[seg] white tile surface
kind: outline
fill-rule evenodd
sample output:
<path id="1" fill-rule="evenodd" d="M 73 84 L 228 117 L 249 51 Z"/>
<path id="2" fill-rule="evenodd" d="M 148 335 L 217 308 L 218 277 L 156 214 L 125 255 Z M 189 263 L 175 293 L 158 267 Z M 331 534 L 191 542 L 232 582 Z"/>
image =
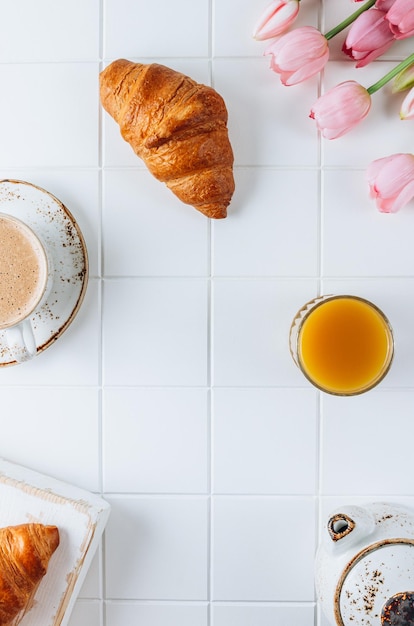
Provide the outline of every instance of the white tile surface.
<path id="1" fill-rule="evenodd" d="M 341 398 L 324 397 L 322 405 L 323 424 L 322 473 L 321 479 L 322 493 L 326 495 L 339 494 L 348 496 L 370 494 L 383 497 L 383 494 L 397 495 L 409 495 L 412 491 L 412 476 L 414 468 L 414 461 L 411 451 L 411 438 L 406 436 L 411 424 L 414 402 L 413 391 L 378 391 L 350 399 L 348 404 L 341 402 Z M 340 432 L 341 446 L 332 445 Z M 398 463 L 393 456 L 393 450 L 398 450 Z M 347 471 L 350 461 L 352 465 L 352 472 Z M 379 414 L 389 418 L 378 419 Z M 378 463 L 378 459 L 384 459 L 384 463 Z M 346 429 L 339 426 L 346 423 Z"/>
<path id="2" fill-rule="evenodd" d="M 267 2 L 244 0 L 162 0 L 156 3 L 127 0 L 23 0 L 4 4 L 0 26 L 0 178 L 24 179 L 44 187 L 63 201 L 79 223 L 87 243 L 91 276 L 85 299 L 76 319 L 58 341 L 32 362 L 0 370 L 0 455 L 102 494 L 114 508 L 101 549 L 91 565 L 69 626 L 329 626 L 314 603 L 313 564 L 315 541 L 330 510 L 338 504 L 385 498 L 414 505 L 412 456 L 414 372 L 413 201 L 396 215 L 380 215 L 369 196 L 364 171 L 371 160 L 395 152 L 412 152 L 412 122 L 401 122 L 398 113 L 403 94 L 392 95 L 390 85 L 373 95 L 370 116 L 354 131 L 335 141 L 321 140 L 308 113 L 318 95 L 342 80 L 355 79 L 367 87 L 412 51 L 412 39 L 395 44 L 382 59 L 357 71 L 341 51 L 343 34 L 330 41 L 331 58 L 323 75 L 296 87 L 284 88 L 263 54 L 267 44 L 252 39 L 253 27 Z M 99 103 L 98 74 L 110 61 L 121 57 L 167 65 L 217 89 L 225 99 L 234 154 L 236 189 L 227 220 L 213 222 L 184 204 L 150 175 Z M 376 391 L 350 400 L 320 395 L 301 375 L 289 355 L 288 331 L 295 312 L 309 299 L 326 292 L 354 293 L 372 299 L 387 313 L 395 332 L 396 350 L 391 371 Z M 354 2 L 302 1 L 296 26 L 311 24 L 326 32 L 357 7 Z"/>
<path id="3" fill-rule="evenodd" d="M 0 133 L 2 137 L 0 153 L 0 167 L 33 167 L 46 166 L 85 167 L 98 165 L 98 120 L 97 79 L 98 63 L 57 63 L 4 64 L 0 65 L 0 81 L 7 86 L 8 97 L 0 99 Z"/>
<path id="4" fill-rule="evenodd" d="M 213 488 L 215 493 L 290 494 L 314 494 L 317 466 L 316 446 L 317 442 L 317 415 L 316 394 L 315 390 L 265 389 L 216 389 L 213 398 L 213 460 Z"/>
<path id="5" fill-rule="evenodd" d="M 208 268 L 208 223 L 204 216 L 181 203 L 165 186 L 160 184 L 147 170 L 142 169 L 109 171 L 105 173 L 103 192 L 103 221 L 104 271 L 106 276 L 206 276 Z"/>
<path id="6" fill-rule="evenodd" d="M 204 389 L 141 389 L 136 388 L 109 388 L 105 391 L 103 408 L 104 420 L 103 430 L 104 438 L 103 446 L 104 460 L 104 491 L 125 493 L 130 492 L 155 493 L 207 493 L 207 479 L 208 427 L 207 421 L 208 409 L 208 395 Z"/>
<path id="7" fill-rule="evenodd" d="M 253 624 L 256 626 L 273 626 L 276 624 L 283 624 L 283 626 L 297 626 L 299 623 L 302 626 L 311 626 L 314 622 L 314 608 L 311 604 L 308 606 L 285 606 L 266 604 L 229 604 L 217 603 L 213 605 L 212 620 L 213 626 L 249 626 Z"/>
<path id="8" fill-rule="evenodd" d="M 100 23 L 99 0 L 74 0 L 70 2 L 56 3 L 52 0 L 40 0 L 34 3 L 29 0 L 22 0 L 18 3 L 9 3 L 3 7 L 0 29 L 0 38 L 2 42 L 0 57 L 2 63 L 50 61 L 74 61 L 95 60 L 99 52 Z"/>
<path id="9" fill-rule="evenodd" d="M 216 496 L 213 503 L 212 584 L 213 599 L 219 601 L 293 601 L 299 597 L 304 601 L 313 601 L 313 567 L 315 516 L 313 498 L 237 497 Z"/>
<path id="10" fill-rule="evenodd" d="M 207 56 L 209 47 L 209 5 L 207 0 L 199 0 L 196 4 L 191 0 L 178 0 L 172 4 L 169 0 L 159 0 L 155 12 L 152 3 L 138 3 L 133 0 L 104 0 L 105 21 L 104 30 L 104 56 L 115 58 L 119 57 L 178 56 Z M 126 28 L 125 16 L 128 16 L 129 23 L 135 26 L 132 28 Z"/>
<path id="11" fill-rule="evenodd" d="M 243 280 L 215 279 L 213 286 L 213 383 L 218 386 L 272 386 L 304 384 L 303 378 L 299 374 L 290 356 L 288 348 L 288 337 L 290 325 L 297 311 L 303 304 L 317 295 L 316 281 L 283 281 L 260 279 Z"/>
<path id="12" fill-rule="evenodd" d="M 207 606 L 198 604 L 194 605 L 188 605 L 166 602 L 162 604 L 150 603 L 143 604 L 115 602 L 110 601 L 107 606 L 107 616 L 111 623 L 121 626 L 129 626 L 132 624 L 139 624 L 143 626 L 207 626 L 208 622 L 207 610 Z"/>
<path id="13" fill-rule="evenodd" d="M 323 185 L 325 201 L 322 221 L 325 234 L 322 251 L 322 273 L 326 276 L 412 276 L 412 264 L 414 257 L 414 252 L 410 235 L 414 218 L 414 202 L 396 214 L 382 214 L 377 211 L 374 200 L 367 209 L 366 202 L 368 187 L 365 170 L 337 170 L 325 171 Z M 346 188 L 350 191 L 345 195 L 337 193 L 338 188 Z"/>
<path id="14" fill-rule="evenodd" d="M 134 385 L 138 383 L 146 385 L 178 385 L 197 386 L 206 384 L 207 322 L 207 286 L 205 280 L 160 279 L 156 281 L 131 279 L 118 281 L 106 280 L 104 292 L 103 341 L 105 383 L 111 385 Z"/>
<path id="15" fill-rule="evenodd" d="M 318 181 L 316 171 L 285 171 L 273 169 L 239 168 L 236 173 L 235 211 L 231 221 L 222 221 L 213 224 L 213 271 L 215 276 L 316 276 L 318 269 L 318 230 L 319 220 Z M 281 218 L 285 225 L 294 235 L 294 246 L 290 238 L 286 238 L 284 229 L 280 229 Z M 289 209 L 279 199 L 290 196 Z"/>
<path id="16" fill-rule="evenodd" d="M 314 80 L 286 91 L 275 74 L 268 69 L 268 58 L 243 58 L 215 58 L 213 64 L 214 86 L 225 98 L 229 114 L 228 127 L 234 150 L 236 165 L 285 166 L 317 166 L 317 149 L 316 132 L 314 126 L 303 112 L 307 102 L 309 110 L 317 96 L 317 84 Z M 284 111 L 290 111 L 287 117 Z"/>
<path id="17" fill-rule="evenodd" d="M 98 601 L 90 602 L 92 601 L 78 601 L 75 606 L 69 622 L 69 626 L 99 626 L 101 622 L 101 607 Z"/>
<path id="18" fill-rule="evenodd" d="M 24 465 L 44 474 L 52 475 L 61 480 L 66 480 L 91 491 L 99 491 L 99 433 L 97 417 L 98 401 L 98 393 L 94 388 L 24 387 L 17 392 L 14 387 L 2 387 L 2 409 L 0 417 L 3 433 L 0 445 L 0 456 L 17 464 Z M 10 415 L 19 415 L 19 420 L 10 421 Z"/>
<path id="19" fill-rule="evenodd" d="M 168 600 L 205 600 L 207 596 L 207 522 L 208 500 L 202 497 L 165 497 L 128 497 L 111 499 L 115 507 L 106 531 L 106 591 L 108 598 L 115 599 Z"/>

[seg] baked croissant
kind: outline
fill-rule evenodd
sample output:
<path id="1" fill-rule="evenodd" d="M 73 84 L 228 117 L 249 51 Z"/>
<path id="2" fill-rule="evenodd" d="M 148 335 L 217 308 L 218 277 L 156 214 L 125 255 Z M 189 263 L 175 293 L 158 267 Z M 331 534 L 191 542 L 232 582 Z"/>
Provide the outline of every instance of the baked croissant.
<path id="1" fill-rule="evenodd" d="M 174 70 L 159 64 L 141 64 L 121 59 L 113 62 L 100 73 L 100 96 L 103 107 L 118 123 L 122 135 L 156 178 L 165 183 L 181 201 L 192 206 L 211 218 L 225 218 L 234 191 L 233 164 L 234 159 L 227 128 L 228 113 L 223 98 L 212 88 L 201 84 Z"/>
<path id="2" fill-rule="evenodd" d="M 20 621 L 28 608 L 41 580 L 46 573 L 49 561 L 59 544 L 59 532 L 56 526 L 47 526 L 35 523 L 29 523 L 16 526 L 11 526 L 0 529 L 0 626 L 16 626 Z"/>

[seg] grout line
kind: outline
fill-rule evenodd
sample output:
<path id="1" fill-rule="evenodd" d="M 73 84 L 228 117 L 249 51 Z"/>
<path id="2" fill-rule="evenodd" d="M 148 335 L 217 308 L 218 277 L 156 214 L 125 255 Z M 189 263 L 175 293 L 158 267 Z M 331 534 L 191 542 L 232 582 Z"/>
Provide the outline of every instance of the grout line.
<path id="1" fill-rule="evenodd" d="M 99 291 L 99 338 L 100 336 L 98 357 L 99 377 L 98 381 L 99 389 L 99 411 L 98 415 L 99 423 L 99 483 L 102 497 L 104 494 L 104 479 L 103 466 L 104 462 L 103 453 L 103 378 L 103 283 L 102 279 L 103 273 L 103 114 L 99 99 L 98 100 L 98 164 L 99 168 L 98 181 L 98 202 L 99 206 L 98 215 L 99 222 L 98 227 L 99 244 L 98 259 Z M 100 622 L 103 626 L 107 623 L 106 616 L 106 569 L 105 565 L 106 561 L 106 554 L 105 533 L 104 531 L 100 544 L 99 578 L 100 606 Z M 104 26 L 104 0 L 99 0 L 99 74 L 103 68 Z"/>

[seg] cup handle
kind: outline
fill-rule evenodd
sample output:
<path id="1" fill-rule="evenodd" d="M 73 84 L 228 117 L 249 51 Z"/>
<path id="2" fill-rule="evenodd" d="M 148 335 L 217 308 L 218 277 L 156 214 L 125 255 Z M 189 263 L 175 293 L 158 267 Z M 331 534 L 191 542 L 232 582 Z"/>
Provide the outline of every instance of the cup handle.
<path id="1" fill-rule="evenodd" d="M 26 319 L 21 322 L 17 325 L 6 330 L 6 340 L 12 357 L 19 363 L 20 363 L 30 360 L 37 352 L 37 348 L 32 326 L 30 320 Z"/>

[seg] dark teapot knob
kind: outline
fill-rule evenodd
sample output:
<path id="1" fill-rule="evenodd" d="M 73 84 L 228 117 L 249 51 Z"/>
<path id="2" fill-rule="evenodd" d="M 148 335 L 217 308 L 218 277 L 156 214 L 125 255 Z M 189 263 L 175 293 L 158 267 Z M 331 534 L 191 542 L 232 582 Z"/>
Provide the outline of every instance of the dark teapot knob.
<path id="1" fill-rule="evenodd" d="M 331 538 L 335 542 L 341 539 L 353 531 L 355 527 L 355 522 L 347 515 L 343 513 L 338 513 L 330 518 L 328 522 L 328 531 Z"/>
<path id="2" fill-rule="evenodd" d="M 382 610 L 381 621 L 382 626 L 414 626 L 414 592 L 404 592 L 396 594 L 387 600 Z"/>

